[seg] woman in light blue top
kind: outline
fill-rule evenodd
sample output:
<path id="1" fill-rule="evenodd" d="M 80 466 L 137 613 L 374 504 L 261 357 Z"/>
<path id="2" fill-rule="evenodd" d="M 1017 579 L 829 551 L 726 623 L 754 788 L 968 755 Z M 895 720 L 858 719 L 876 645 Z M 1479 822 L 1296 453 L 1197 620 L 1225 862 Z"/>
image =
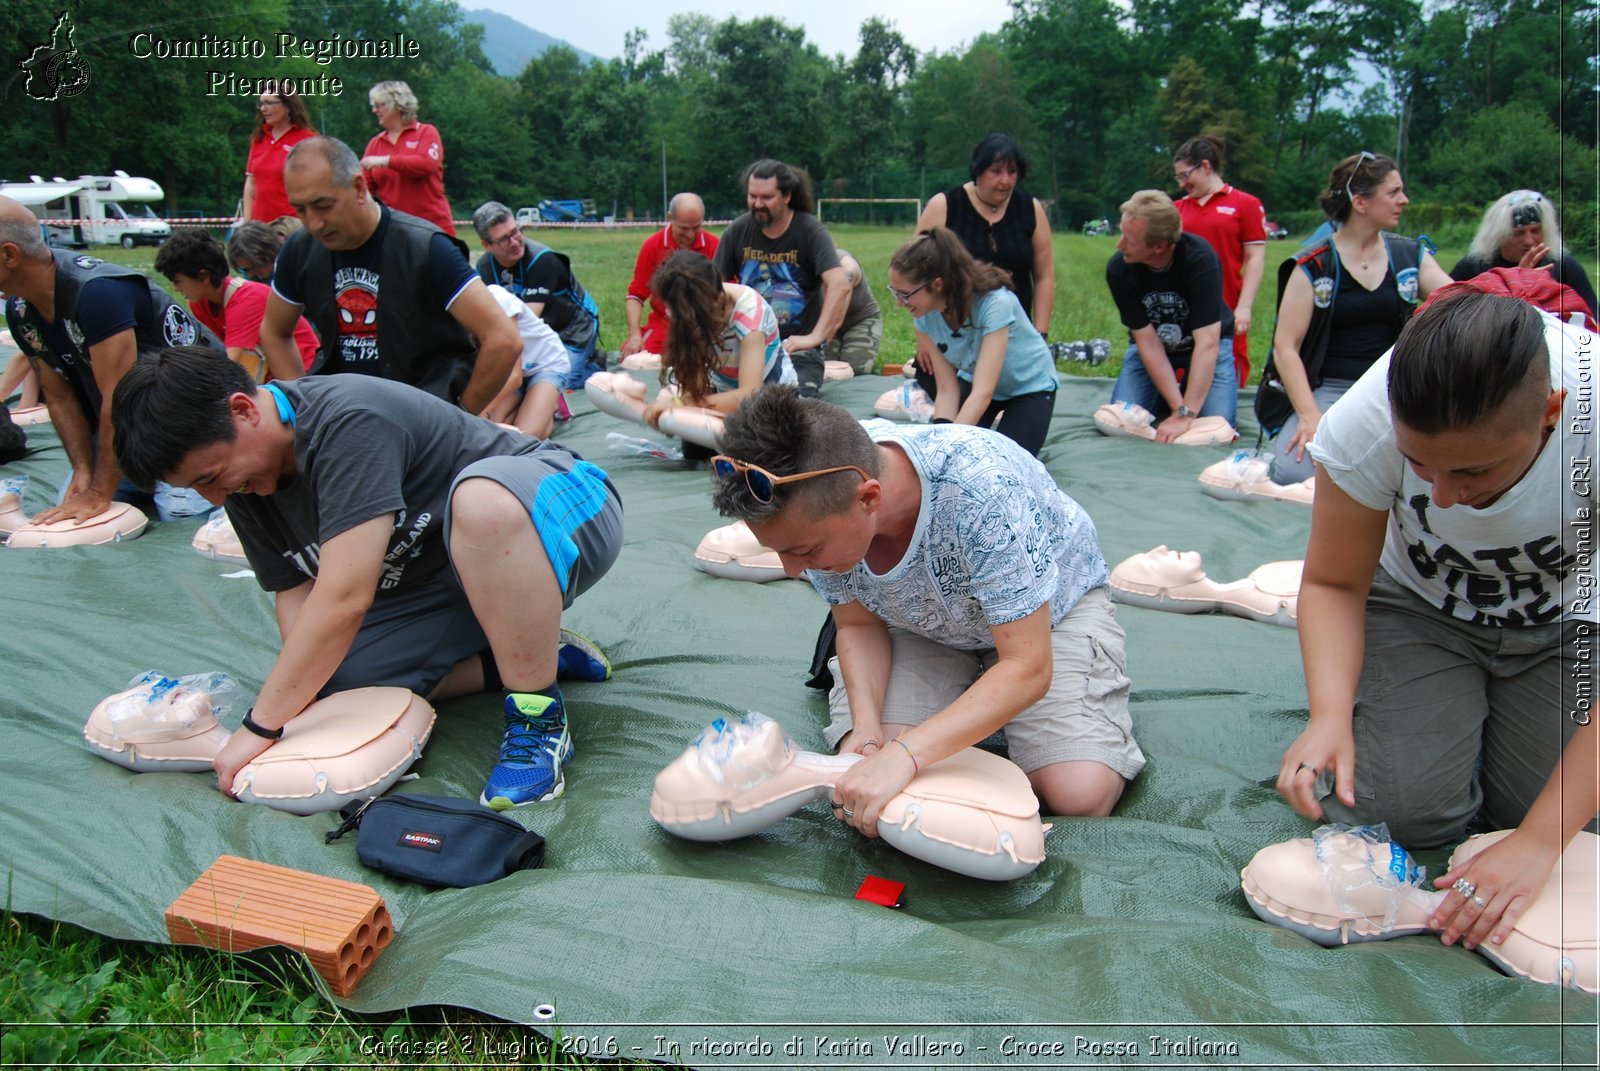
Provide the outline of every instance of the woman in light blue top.
<path id="1" fill-rule="evenodd" d="M 897 250 L 890 262 L 890 293 L 915 316 L 919 354 L 928 356 L 938 388 L 934 423 L 951 422 L 996 428 L 1036 456 L 1042 447 L 1054 407 L 1057 379 L 1048 345 L 1024 313 L 1004 270 L 974 259 L 951 230 L 939 226 L 922 232 Z"/>

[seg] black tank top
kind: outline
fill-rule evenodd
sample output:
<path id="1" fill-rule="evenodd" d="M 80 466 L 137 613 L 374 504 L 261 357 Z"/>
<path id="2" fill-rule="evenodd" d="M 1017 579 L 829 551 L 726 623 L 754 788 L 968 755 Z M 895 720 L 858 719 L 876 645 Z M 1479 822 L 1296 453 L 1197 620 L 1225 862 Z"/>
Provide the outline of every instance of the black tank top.
<path id="1" fill-rule="evenodd" d="M 1398 325 L 1402 323 L 1403 304 L 1391 264 L 1377 288 L 1368 292 L 1343 265 L 1341 260 L 1340 280 L 1333 307 L 1327 355 L 1322 372 L 1323 379 L 1356 380 L 1392 346 L 1398 336 Z"/>
<path id="2" fill-rule="evenodd" d="M 1012 289 L 1026 314 L 1031 318 L 1033 309 L 1033 276 L 1034 258 L 1032 244 L 1037 220 L 1032 196 L 1019 187 L 1014 187 L 1005 214 L 992 225 L 980 216 L 963 185 L 944 191 L 946 199 L 946 226 L 954 232 L 974 259 L 993 264 L 1011 273 L 1013 281 Z"/>

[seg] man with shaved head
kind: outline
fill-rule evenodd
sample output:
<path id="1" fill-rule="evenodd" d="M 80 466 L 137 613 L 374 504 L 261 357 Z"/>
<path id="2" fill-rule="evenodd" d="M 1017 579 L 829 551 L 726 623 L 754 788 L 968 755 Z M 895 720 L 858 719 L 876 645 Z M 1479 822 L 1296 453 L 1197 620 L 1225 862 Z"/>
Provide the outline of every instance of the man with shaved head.
<path id="1" fill-rule="evenodd" d="M 468 265 L 467 246 L 430 223 L 381 204 L 369 190 L 356 155 L 338 139 L 320 136 L 297 144 L 290 153 L 283 172 L 288 199 L 305 226 L 287 239 L 278 258 L 260 340 L 274 378 L 293 379 L 305 374 L 292 334 L 302 312 L 318 331 L 326 358 L 314 371 L 367 374 L 404 382 L 473 412 L 482 412 L 505 383 L 521 352 L 521 337 Z"/>
<path id="2" fill-rule="evenodd" d="M 152 498 L 124 481 L 111 448 L 111 399 L 113 390 L 141 352 L 179 345 L 210 347 L 225 361 L 222 343 L 156 283 L 135 270 L 67 250 L 49 248 L 42 239 L 39 221 L 25 206 L 0 195 L 0 290 L 6 294 L 5 318 L 16 342 L 38 372 L 43 399 L 72 466 L 55 506 L 34 517 L 36 523 L 95 517 L 117 500 L 146 505 Z M 186 491 L 158 483 L 152 503 L 162 520 L 197 515 L 211 509 L 202 499 Z"/>
<path id="3" fill-rule="evenodd" d="M 670 200 L 667 213 L 668 225 L 645 240 L 638 255 L 633 277 L 628 288 L 625 306 L 628 328 L 627 338 L 620 349 L 623 356 L 643 351 L 658 354 L 664 349 L 667 330 L 667 320 L 662 310 L 653 304 L 648 318 L 641 331 L 641 314 L 646 303 L 652 300 L 649 282 L 660 265 L 675 252 L 685 249 L 713 260 L 718 247 L 718 238 L 704 230 L 705 209 L 702 199 L 694 193 L 680 192 Z"/>

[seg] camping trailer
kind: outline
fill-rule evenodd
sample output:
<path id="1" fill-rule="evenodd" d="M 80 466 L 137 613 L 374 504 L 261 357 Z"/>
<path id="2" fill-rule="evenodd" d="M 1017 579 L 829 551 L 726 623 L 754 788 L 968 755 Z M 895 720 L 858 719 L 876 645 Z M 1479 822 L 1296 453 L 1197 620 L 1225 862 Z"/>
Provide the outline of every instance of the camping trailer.
<path id="1" fill-rule="evenodd" d="M 47 182 L 37 175 L 30 176 L 30 182 L 0 182 L 0 193 L 28 207 L 46 227 L 49 241 L 79 247 L 89 244 L 119 244 L 128 249 L 141 244 L 160 245 L 170 234 L 170 225 L 155 215 L 148 204 L 164 198 L 162 187 L 150 179 L 131 176 L 119 169 L 109 176 L 86 175 L 70 180 L 57 177 Z"/>

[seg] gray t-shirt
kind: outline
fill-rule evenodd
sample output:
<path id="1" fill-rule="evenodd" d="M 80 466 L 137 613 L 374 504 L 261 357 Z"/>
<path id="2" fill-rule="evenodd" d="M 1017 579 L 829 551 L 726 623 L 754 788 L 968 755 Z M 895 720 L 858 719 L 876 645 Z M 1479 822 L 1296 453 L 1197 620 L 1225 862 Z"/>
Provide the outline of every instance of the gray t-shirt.
<path id="1" fill-rule="evenodd" d="M 449 565 L 442 531 L 447 499 L 453 479 L 464 467 L 482 458 L 550 451 L 550 456 L 574 463 L 579 459 L 551 443 L 516 434 L 410 386 L 368 376 L 341 374 L 274 383 L 266 389 L 281 394 L 277 414 L 295 429 L 295 474 L 284 478 L 272 495 L 235 494 L 226 499 L 226 509 L 261 586 L 268 591 L 287 591 L 317 576 L 320 544 L 375 517 L 394 512 L 396 518 L 378 587 L 379 596 L 423 583 Z"/>
<path id="2" fill-rule="evenodd" d="M 1108 583 L 1108 571 L 1090 515 L 1059 488 L 1045 467 L 1010 439 L 988 430 L 957 425 L 905 428 L 882 421 L 865 425 L 875 442 L 899 445 L 914 466 L 921 482 L 922 502 L 913 536 L 903 559 L 884 574 L 874 574 L 864 561 L 845 574 L 811 570 L 805 576 L 831 605 L 858 602 L 882 620 L 962 651 L 994 648 L 991 627 L 1020 620 L 1049 602 L 1052 627 L 1065 617 L 1085 593 Z"/>

